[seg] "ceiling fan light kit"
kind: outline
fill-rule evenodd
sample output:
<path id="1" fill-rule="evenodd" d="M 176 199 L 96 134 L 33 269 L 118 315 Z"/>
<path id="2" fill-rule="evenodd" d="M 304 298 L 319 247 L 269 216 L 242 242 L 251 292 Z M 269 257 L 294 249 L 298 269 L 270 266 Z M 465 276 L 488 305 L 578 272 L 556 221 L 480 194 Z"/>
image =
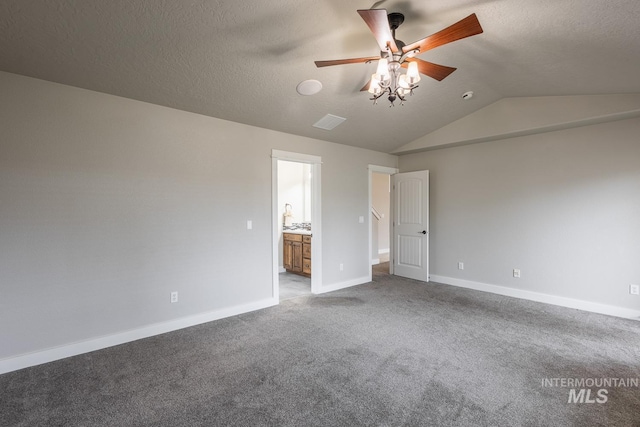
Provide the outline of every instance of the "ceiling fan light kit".
<path id="1" fill-rule="evenodd" d="M 387 13 L 386 9 L 366 9 L 358 12 L 372 32 L 381 49 L 380 57 L 355 58 L 342 60 L 314 61 L 317 67 L 356 63 L 367 63 L 377 60 L 378 64 L 376 72 L 372 76 L 370 80 L 360 91 L 367 91 L 373 96 L 369 99 L 376 103 L 379 98 L 386 95 L 391 107 L 398 98 L 402 105 L 407 95 L 412 95 L 423 74 L 440 81 L 457 69 L 432 63 L 414 57 L 433 48 L 484 32 L 475 14 L 470 15 L 454 24 L 432 35 L 407 45 L 403 41 L 395 39 L 395 31 L 404 21 L 404 16 L 400 13 Z M 401 68 L 407 68 L 406 74 L 401 72 Z"/>
<path id="2" fill-rule="evenodd" d="M 378 99 L 384 95 L 388 95 L 388 99 L 392 107 L 396 99 L 400 99 L 402 104 L 405 100 L 405 96 L 413 94 L 413 89 L 418 88 L 417 84 L 420 80 L 417 63 L 409 61 L 407 73 L 403 75 L 400 71 L 403 62 L 402 57 L 398 58 L 398 55 L 391 55 L 393 60 L 389 62 L 386 57 L 381 58 L 378 63 L 377 72 L 372 75 L 368 91 L 374 96 L 370 98 L 376 104 Z"/>

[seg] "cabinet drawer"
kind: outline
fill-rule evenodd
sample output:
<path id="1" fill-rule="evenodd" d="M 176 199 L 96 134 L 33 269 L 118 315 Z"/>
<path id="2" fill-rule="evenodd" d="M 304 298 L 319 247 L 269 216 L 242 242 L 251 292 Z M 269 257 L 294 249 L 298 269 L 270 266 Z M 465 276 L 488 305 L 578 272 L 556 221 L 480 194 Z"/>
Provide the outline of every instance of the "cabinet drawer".
<path id="1" fill-rule="evenodd" d="M 297 234 L 288 233 L 284 233 L 284 235 L 283 239 L 286 240 L 293 241 L 302 242 L 303 238 L 303 235 Z"/>
<path id="2" fill-rule="evenodd" d="M 304 242 L 302 243 L 306 243 L 310 244 L 311 242 L 311 236 L 305 235 L 304 234 L 302 241 Z"/>

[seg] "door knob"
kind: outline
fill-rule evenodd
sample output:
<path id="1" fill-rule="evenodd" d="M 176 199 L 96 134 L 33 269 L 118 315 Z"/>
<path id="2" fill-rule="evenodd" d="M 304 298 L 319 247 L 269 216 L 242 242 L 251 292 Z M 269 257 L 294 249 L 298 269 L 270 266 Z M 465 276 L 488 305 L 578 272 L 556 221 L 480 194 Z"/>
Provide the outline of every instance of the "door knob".
<path id="1" fill-rule="evenodd" d="M 427 231 L 425 230 L 422 231 L 417 233 L 422 234 L 427 234 Z"/>

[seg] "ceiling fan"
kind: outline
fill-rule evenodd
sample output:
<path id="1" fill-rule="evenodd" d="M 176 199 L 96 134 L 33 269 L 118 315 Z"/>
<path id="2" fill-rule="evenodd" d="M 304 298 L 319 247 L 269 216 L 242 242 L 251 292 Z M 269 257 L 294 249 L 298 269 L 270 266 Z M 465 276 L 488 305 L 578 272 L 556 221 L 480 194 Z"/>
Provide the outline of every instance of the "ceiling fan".
<path id="1" fill-rule="evenodd" d="M 393 107 L 395 99 L 405 102 L 405 96 L 413 94 L 413 89 L 417 88 L 417 84 L 420 80 L 420 73 L 440 81 L 452 73 L 456 68 L 436 64 L 414 57 L 417 55 L 451 42 L 484 32 L 475 13 L 438 32 L 415 42 L 408 44 L 396 39 L 395 31 L 404 21 L 404 15 L 400 13 L 389 13 L 384 9 L 367 9 L 357 11 L 371 30 L 381 50 L 380 55 L 376 56 L 338 60 L 315 61 L 316 67 L 321 67 L 357 63 L 367 63 L 378 60 L 378 67 L 376 72 L 361 91 L 369 91 L 375 104 L 380 97 L 386 94 Z M 401 74 L 400 68 L 407 68 L 407 74 Z"/>

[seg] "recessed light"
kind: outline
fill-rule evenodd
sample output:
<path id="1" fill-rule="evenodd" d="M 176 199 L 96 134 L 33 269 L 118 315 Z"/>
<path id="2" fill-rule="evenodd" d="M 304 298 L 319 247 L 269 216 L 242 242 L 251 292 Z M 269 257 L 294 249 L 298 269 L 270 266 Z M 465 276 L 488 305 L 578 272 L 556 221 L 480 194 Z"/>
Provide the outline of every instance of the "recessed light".
<path id="1" fill-rule="evenodd" d="M 317 94 L 322 88 L 322 83 L 317 80 L 305 80 L 298 84 L 296 88 L 297 92 L 301 95 L 307 96 Z"/>
<path id="2" fill-rule="evenodd" d="M 474 92 L 472 91 L 467 91 L 462 95 L 462 99 L 464 100 L 468 100 L 472 98 L 474 94 Z"/>

